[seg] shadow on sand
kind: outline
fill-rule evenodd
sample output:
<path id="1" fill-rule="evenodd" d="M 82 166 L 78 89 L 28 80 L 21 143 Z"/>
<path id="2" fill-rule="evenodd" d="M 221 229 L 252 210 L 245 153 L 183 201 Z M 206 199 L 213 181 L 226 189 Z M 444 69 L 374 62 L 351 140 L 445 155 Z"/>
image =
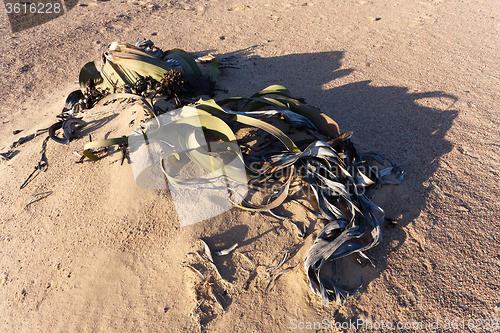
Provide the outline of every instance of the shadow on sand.
<path id="1" fill-rule="evenodd" d="M 387 217 L 397 222 L 396 226 L 384 227 L 382 242 L 368 254 L 373 259 L 376 269 L 364 262 L 364 266 L 358 264 L 355 257 L 342 259 L 337 268 L 341 277 L 347 278 L 346 286 L 353 289 L 361 284 L 366 286 L 386 268 L 386 258 L 390 252 L 395 251 L 404 243 L 406 236 L 402 227 L 412 222 L 425 206 L 428 190 L 424 184 L 437 169 L 439 158 L 452 150 L 452 144 L 444 138 L 459 112 L 451 109 L 456 101 L 455 97 L 440 91 L 412 92 L 408 88 L 395 86 L 376 86 L 369 80 L 336 85 L 337 80 L 349 81 L 347 77 L 356 70 L 342 68 L 343 52 L 336 51 L 319 53 L 297 54 L 267 58 L 261 58 L 252 54 L 259 46 L 227 54 L 216 54 L 229 68 L 225 68 L 217 86 L 222 92 L 214 98 L 218 100 L 231 96 L 249 96 L 269 85 L 276 84 L 284 85 L 297 97 L 305 98 L 308 103 L 319 108 L 339 123 L 342 132 L 354 130 L 353 141 L 359 150 L 380 151 L 405 169 L 406 175 L 404 182 L 398 186 L 387 185 L 383 188 L 375 191 L 374 201 L 384 209 Z M 221 242 L 222 238 L 204 227 L 200 226 L 195 229 L 209 237 L 212 244 Z M 243 224 L 235 227 L 244 228 L 235 241 L 242 242 L 249 227 Z M 422 106 L 422 101 L 429 100 L 434 107 Z M 213 49 L 199 54 L 216 53 Z M 212 230 L 225 230 L 222 225 Z M 234 226 L 229 234 L 234 233 Z"/>

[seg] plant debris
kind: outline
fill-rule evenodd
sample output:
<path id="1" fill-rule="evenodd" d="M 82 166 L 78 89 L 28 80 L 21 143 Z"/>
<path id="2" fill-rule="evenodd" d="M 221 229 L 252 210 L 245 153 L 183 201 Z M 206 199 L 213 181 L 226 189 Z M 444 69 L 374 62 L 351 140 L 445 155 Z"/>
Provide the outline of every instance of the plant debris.
<path id="1" fill-rule="evenodd" d="M 224 256 L 229 254 L 233 251 L 238 247 L 238 243 L 237 243 L 230 247 L 230 248 L 222 250 L 214 253 L 219 256 Z"/>
<path id="2" fill-rule="evenodd" d="M 189 268 L 195 272 L 199 275 L 200 275 L 202 279 L 205 279 L 205 277 L 201 272 L 191 265 L 186 263 L 181 263 L 181 267 L 187 267 Z"/>
<path id="3" fill-rule="evenodd" d="M 283 270 L 276 274 L 273 274 L 270 278 L 269 277 L 270 281 L 267 286 L 264 292 L 264 293 L 268 293 L 267 292 L 272 284 L 275 282 L 278 277 L 289 271 L 295 267 L 290 267 L 288 268 Z"/>
<path id="4" fill-rule="evenodd" d="M 212 297 L 216 302 L 221 309 L 223 312 L 224 310 L 224 308 L 221 302 L 214 293 L 212 289 L 210 289 L 210 293 Z"/>
<path id="5" fill-rule="evenodd" d="M 25 208 L 26 208 L 33 203 L 48 197 L 49 196 L 54 192 L 51 191 L 45 191 L 47 192 L 43 192 L 35 194 L 29 201 L 26 205 Z M 40 197 L 36 200 L 34 199 L 38 197 Z"/>
<path id="6" fill-rule="evenodd" d="M 201 239 L 200 240 L 204 246 L 204 251 L 206 252 L 204 252 L 207 257 L 209 260 L 209 261 L 213 263 L 213 258 L 211 254 L 211 251 L 209 247 L 206 242 Z"/>

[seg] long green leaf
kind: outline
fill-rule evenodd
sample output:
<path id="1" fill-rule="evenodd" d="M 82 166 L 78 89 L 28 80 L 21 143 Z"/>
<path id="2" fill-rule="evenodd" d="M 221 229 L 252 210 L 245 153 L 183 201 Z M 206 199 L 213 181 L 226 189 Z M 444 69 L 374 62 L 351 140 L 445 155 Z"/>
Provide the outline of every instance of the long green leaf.
<path id="1" fill-rule="evenodd" d="M 263 97 L 261 98 L 251 98 L 242 109 L 242 111 L 253 111 L 261 109 L 261 108 L 269 106 L 274 107 L 279 109 L 283 109 L 287 107 L 286 105 L 275 99 L 267 97 Z"/>
<path id="2" fill-rule="evenodd" d="M 160 59 L 146 55 L 133 54 L 133 53 L 110 51 L 109 53 L 108 60 L 125 68 L 136 72 L 143 77 L 148 76 L 152 76 L 155 80 L 160 81 L 165 73 L 171 69 L 170 65 Z"/>
<path id="3" fill-rule="evenodd" d="M 236 114 L 236 121 L 243 123 L 247 125 L 253 126 L 263 130 L 271 134 L 280 140 L 286 147 L 290 152 L 298 153 L 302 152 L 300 150 L 290 138 L 280 130 L 274 126 L 261 120 L 246 116 Z"/>
<path id="4" fill-rule="evenodd" d="M 195 104 L 196 109 L 200 109 L 210 113 L 211 114 L 227 114 L 227 112 L 222 108 L 212 99 L 205 101 L 204 100 L 200 98 Z"/>
<path id="5" fill-rule="evenodd" d="M 93 161 L 96 162 L 99 158 L 88 150 L 84 150 L 83 153 L 83 155 L 87 157 Z"/>
<path id="6" fill-rule="evenodd" d="M 293 141 L 280 130 L 274 126 L 258 119 L 235 113 L 234 113 L 236 121 L 252 126 L 259 128 L 271 134 L 276 137 L 292 152 L 300 152 L 300 149 L 295 145 Z M 214 100 L 204 101 L 201 98 L 196 104 L 196 108 L 202 109 L 213 114 L 232 114 L 226 111 L 216 104 Z"/>
<path id="7" fill-rule="evenodd" d="M 176 60 L 180 63 L 182 68 L 183 68 L 184 74 L 189 75 L 202 75 L 201 71 L 199 67 L 191 55 L 182 50 L 178 49 L 172 49 L 164 54 L 162 58 L 163 59 L 167 58 L 171 58 Z"/>
<path id="8" fill-rule="evenodd" d="M 213 63 L 212 63 L 209 70 L 205 75 L 205 77 L 209 78 L 211 81 L 216 82 L 217 82 L 221 74 L 219 67 L 222 65 L 220 62 L 215 62 Z"/>
<path id="9" fill-rule="evenodd" d="M 115 92 L 117 87 L 122 87 L 125 85 L 130 85 L 135 83 L 135 81 L 128 78 L 118 66 L 107 60 L 102 67 L 102 78 L 103 76 L 105 86 L 113 92 Z"/>
<path id="10" fill-rule="evenodd" d="M 288 106 L 290 110 L 306 117 L 316 126 L 321 133 L 335 139 L 339 137 L 340 133 L 339 126 L 335 121 L 325 114 L 321 112 L 316 108 L 302 103 L 295 99 L 286 97 L 276 97 L 275 99 L 280 102 Z"/>
<path id="11" fill-rule="evenodd" d="M 80 72 L 79 77 L 79 81 L 80 89 L 81 89 L 84 94 L 88 86 L 88 83 L 91 82 L 95 85 L 101 83 L 103 79 L 100 73 L 97 69 L 94 62 L 92 61 L 93 62 L 89 62 L 83 66 Z"/>
<path id="12" fill-rule="evenodd" d="M 221 106 L 231 103 L 235 103 L 239 105 L 243 105 L 249 100 L 250 100 L 249 98 L 237 97 L 233 97 L 218 101 L 216 103 Z"/>
<path id="13" fill-rule="evenodd" d="M 228 177 L 241 183 L 247 184 L 247 178 L 245 173 L 239 168 L 222 163 L 216 159 L 197 142 L 194 132 L 197 127 L 201 126 L 206 129 L 215 132 L 228 144 L 232 151 L 238 154 L 236 158 L 240 159 L 241 165 L 245 165 L 239 151 L 234 134 L 227 124 L 219 118 L 209 115 L 204 114 L 200 112 L 197 116 L 178 119 L 164 126 L 163 130 L 169 131 L 169 127 L 174 130 L 183 125 L 190 125 L 183 133 L 181 143 L 190 158 L 209 173 L 217 177 Z M 164 162 L 169 156 L 173 156 L 178 152 L 168 152 L 163 156 L 161 164 L 162 171 L 173 184 L 180 184 L 197 180 L 198 179 L 177 179 L 171 175 L 166 171 Z"/>
<path id="14" fill-rule="evenodd" d="M 170 65 L 158 58 L 151 55 L 139 48 L 127 43 L 122 43 L 114 42 L 110 44 L 108 52 L 103 53 L 103 59 L 104 65 L 102 69 L 102 75 L 106 86 L 113 91 L 117 88 L 123 87 L 125 85 L 132 85 L 136 83 L 144 77 L 150 76 L 159 82 L 165 73 L 171 69 Z"/>
<path id="15" fill-rule="evenodd" d="M 289 97 L 291 97 L 291 92 L 285 87 L 281 85 L 272 85 L 258 92 L 251 96 L 251 98 L 259 97 L 264 95 L 271 94 L 275 94 L 284 96 Z"/>

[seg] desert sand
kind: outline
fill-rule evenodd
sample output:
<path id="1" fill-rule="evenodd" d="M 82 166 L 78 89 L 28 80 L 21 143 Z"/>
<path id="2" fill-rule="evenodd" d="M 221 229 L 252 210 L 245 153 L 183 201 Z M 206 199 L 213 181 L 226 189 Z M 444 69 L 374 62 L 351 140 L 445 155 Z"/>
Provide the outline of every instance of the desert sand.
<path id="1" fill-rule="evenodd" d="M 111 41 L 135 42 L 146 37 L 163 49 L 180 48 L 199 56 L 210 53 L 219 58 L 234 57 L 237 68 L 223 68 L 215 99 L 249 95 L 274 83 L 283 85 L 336 120 L 342 131 L 354 131 L 353 140 L 360 149 L 380 151 L 400 164 L 407 172 L 403 184 L 379 189 L 374 199 L 398 225 L 384 229 L 383 240 L 370 254 L 376 266 L 352 264 L 346 258 L 344 274 L 354 288 L 363 282 L 366 287 L 341 307 L 323 307 L 318 297 L 309 292 L 303 267 L 304 258 L 323 224 L 293 202 L 284 204 L 282 211 L 307 227 L 307 239 L 300 241 L 290 220 L 275 223 L 278 235 L 260 215 L 236 209 L 188 227 L 180 227 L 168 190 L 147 190 L 136 186 L 129 164 L 120 165 L 121 154 L 111 154 L 99 161 L 76 164 L 72 150 L 81 150 L 91 132 L 96 137 L 128 135 L 131 111 L 102 117 L 83 135 L 65 146 L 49 140 L 47 147 L 48 168 L 22 189 L 18 188 L 35 168 L 45 134 L 19 146 L 10 161 L 0 163 L 0 332 L 249 332 L 336 331 L 330 325 L 314 328 L 312 323 L 362 321 L 375 323 L 422 323 L 426 332 L 429 324 L 438 322 L 440 332 L 454 322 L 456 331 L 466 331 L 471 323 L 481 329 L 500 319 L 500 200 L 500 61 L 500 2 L 483 0 L 365 1 L 287 0 L 279 2 L 230 0 L 226 1 L 81 1 L 73 10 L 49 23 L 12 34 L 5 10 L 0 10 L 0 42 L 2 83 L 0 87 L 0 152 L 6 151 L 13 141 L 54 123 L 84 64 L 97 59 Z M 236 243 L 251 263 L 235 254 L 214 259 L 224 279 L 238 284 L 245 275 L 239 264 L 249 271 L 257 264 L 256 273 L 244 288 L 230 288 L 214 277 L 213 292 L 220 293 L 223 310 L 209 297 L 198 307 L 203 297 L 201 278 L 192 270 L 180 266 L 183 261 L 193 262 L 207 276 L 214 273 L 186 253 L 201 250 L 200 237 L 217 251 Z M 266 294 L 265 268 L 274 265 L 280 250 L 301 243 L 299 250 L 285 266 L 295 268 L 281 276 Z M 34 194 L 48 191 L 52 194 L 25 207 Z M 359 330 L 376 331 L 376 327 L 361 326 Z"/>

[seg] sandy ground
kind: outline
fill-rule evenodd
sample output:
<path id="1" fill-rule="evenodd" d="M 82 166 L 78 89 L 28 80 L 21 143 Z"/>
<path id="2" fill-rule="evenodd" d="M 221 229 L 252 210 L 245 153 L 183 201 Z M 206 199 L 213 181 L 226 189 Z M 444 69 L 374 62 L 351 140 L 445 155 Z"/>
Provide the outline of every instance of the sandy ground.
<path id="1" fill-rule="evenodd" d="M 374 198 L 399 225 L 385 229 L 382 243 L 371 253 L 377 268 L 354 266 L 344 272 L 354 287 L 363 280 L 366 287 L 343 306 L 324 308 L 307 286 L 302 262 L 322 223 L 289 202 L 283 210 L 308 227 L 306 240 L 301 243 L 290 220 L 277 224 L 278 236 L 261 216 L 234 209 L 212 219 L 180 228 L 168 191 L 148 190 L 135 186 L 130 165 L 119 165 L 120 154 L 112 154 L 96 163 L 72 164 L 78 158 L 70 153 L 87 143 L 86 135 L 63 146 L 49 140 L 47 151 L 49 167 L 23 189 L 18 188 L 35 167 L 44 135 L 20 146 L 11 161 L 0 164 L 0 332 L 262 332 L 317 331 L 321 328 L 299 330 L 300 323 L 328 321 L 346 322 L 360 320 L 391 323 L 421 322 L 424 326 L 438 322 L 440 332 L 455 319 L 461 326 L 456 331 L 466 331 L 468 324 L 481 329 L 500 319 L 500 200 L 500 116 L 500 62 L 500 2 L 483 0 L 363 1 L 286 0 L 281 2 L 253 1 L 83 1 L 66 15 L 43 25 L 12 35 L 4 9 L 0 10 L 0 66 L 3 80 L 0 89 L 0 152 L 4 152 L 13 141 L 52 124 L 82 67 L 88 61 L 97 60 L 107 44 L 115 40 L 131 42 L 147 37 L 164 49 L 181 48 L 195 55 L 213 54 L 221 58 L 235 56 L 241 69 L 225 68 L 217 86 L 229 93 L 218 92 L 216 97 L 247 96 L 271 84 L 281 84 L 331 116 L 343 131 L 354 130 L 354 141 L 359 147 L 383 152 L 403 166 L 408 174 L 402 185 L 382 188 Z M 179 266 L 186 259 L 208 275 L 214 273 L 185 253 L 201 249 L 201 237 L 216 251 L 236 242 L 252 264 L 236 255 L 215 259 L 222 275 L 231 282 L 240 283 L 243 272 L 236 266 L 260 265 L 246 288 L 234 289 L 214 278 L 213 290 L 224 296 L 222 311 L 211 298 L 197 308 L 204 295 L 200 277 L 193 271 Z M 303 245 L 288 264 L 296 268 L 280 277 L 273 288 L 265 294 L 265 268 L 272 265 L 280 250 L 298 243 Z M 98 137 L 126 135 L 129 113 L 100 118 L 88 132 Z M 51 196 L 26 206 L 33 194 L 52 190 Z"/>

